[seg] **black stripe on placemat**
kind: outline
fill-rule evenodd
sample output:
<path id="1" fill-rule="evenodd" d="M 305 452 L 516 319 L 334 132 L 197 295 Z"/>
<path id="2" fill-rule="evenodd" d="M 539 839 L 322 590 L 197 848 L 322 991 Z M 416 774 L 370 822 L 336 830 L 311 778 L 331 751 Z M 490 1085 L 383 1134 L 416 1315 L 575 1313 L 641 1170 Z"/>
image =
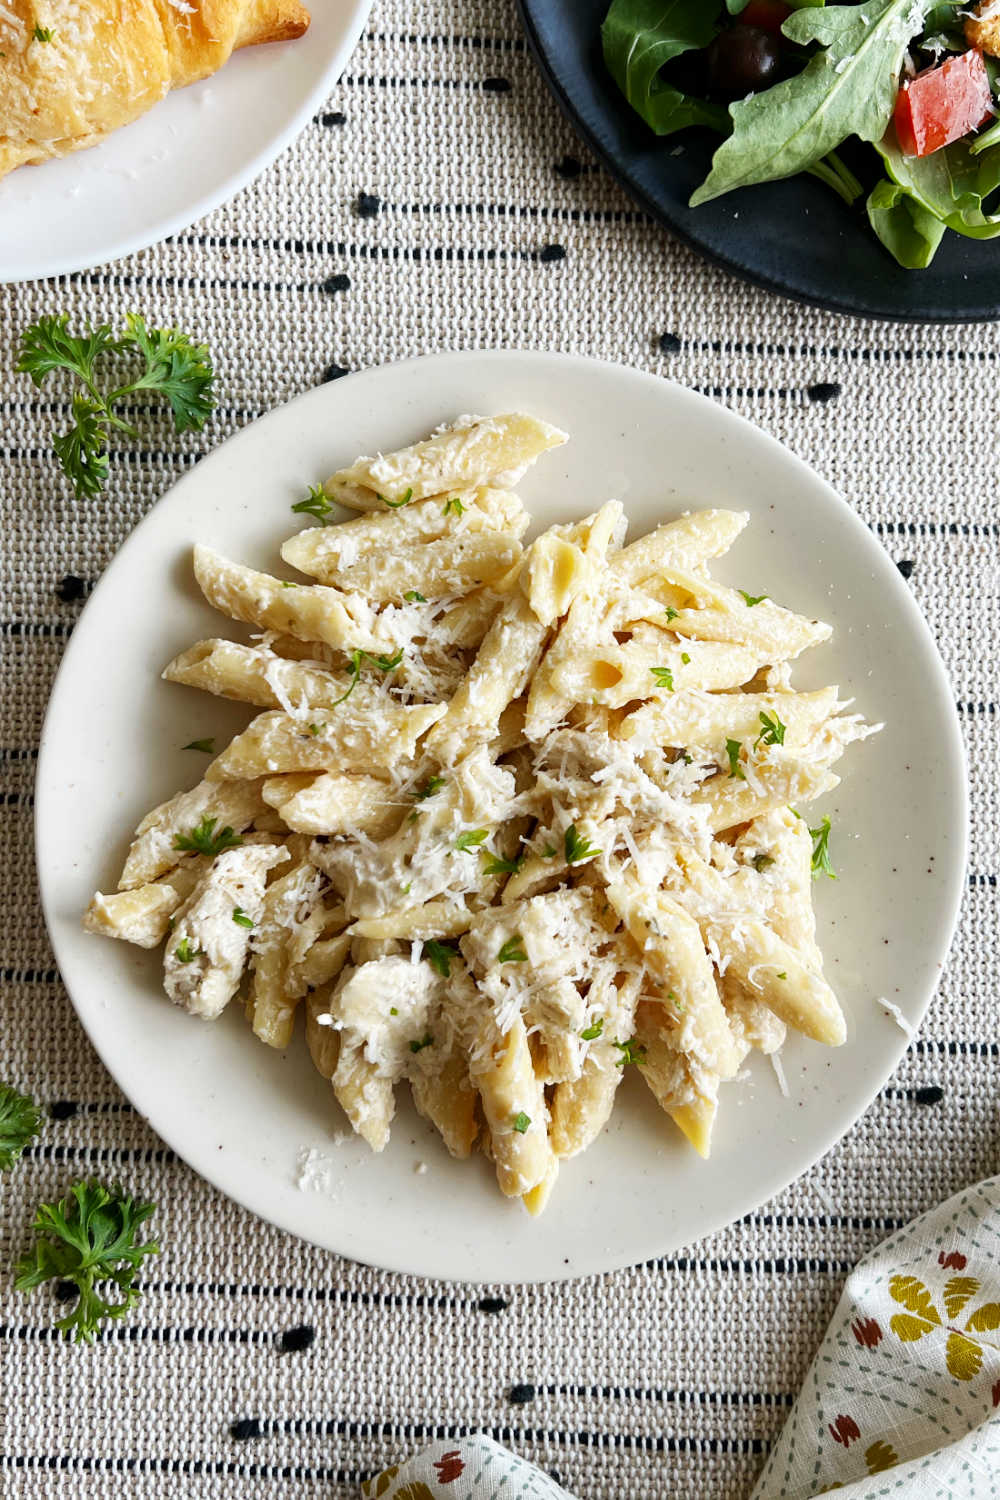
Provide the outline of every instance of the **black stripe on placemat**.
<path id="1" fill-rule="evenodd" d="M 364 40 L 395 44 L 467 47 L 476 50 L 526 53 L 526 43 L 520 38 L 487 37 L 482 35 L 453 33 L 426 34 L 367 31 Z"/>
<path id="2" fill-rule="evenodd" d="M 0 1470 L 29 1471 L 41 1469 L 79 1473 L 155 1473 L 185 1475 L 221 1475 L 254 1478 L 320 1480 L 342 1484 L 360 1484 L 368 1475 L 370 1471 L 327 1468 L 310 1466 L 195 1459 L 159 1458 L 147 1456 L 108 1457 L 68 1454 L 0 1454 Z"/>

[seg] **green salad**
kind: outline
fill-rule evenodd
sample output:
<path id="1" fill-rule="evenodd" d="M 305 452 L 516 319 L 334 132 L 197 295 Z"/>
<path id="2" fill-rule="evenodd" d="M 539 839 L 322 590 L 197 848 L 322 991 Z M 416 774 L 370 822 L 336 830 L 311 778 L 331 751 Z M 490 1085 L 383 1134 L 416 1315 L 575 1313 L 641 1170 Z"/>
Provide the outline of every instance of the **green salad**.
<path id="1" fill-rule="evenodd" d="M 707 127 L 721 135 L 708 175 L 689 200 L 693 208 L 741 187 L 807 173 L 819 178 L 851 205 L 866 191 L 838 149 L 851 142 L 851 165 L 874 182 L 865 202 L 873 232 L 901 266 L 913 269 L 929 265 L 947 229 L 981 240 L 1000 234 L 1000 212 L 988 212 L 987 201 L 1000 185 L 1000 125 L 996 100 L 1000 41 L 1000 0 L 866 0 L 860 4 L 829 4 L 816 0 L 613 0 L 601 29 L 605 63 L 627 100 L 656 134 L 664 137 L 693 126 Z M 858 142 L 871 147 L 871 172 L 858 160 Z"/>

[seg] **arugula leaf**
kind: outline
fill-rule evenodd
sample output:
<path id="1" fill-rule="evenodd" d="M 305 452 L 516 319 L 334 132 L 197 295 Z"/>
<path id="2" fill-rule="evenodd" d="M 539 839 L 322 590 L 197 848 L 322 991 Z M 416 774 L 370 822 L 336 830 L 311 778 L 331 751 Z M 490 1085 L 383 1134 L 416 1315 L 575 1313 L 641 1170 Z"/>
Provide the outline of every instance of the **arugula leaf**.
<path id="1" fill-rule="evenodd" d="M 796 10 L 783 24 L 783 34 L 801 47 L 817 42 L 821 49 L 812 56 L 801 73 L 729 106 L 734 130 L 715 153 L 710 174 L 689 200 L 692 208 L 741 186 L 788 177 L 811 167 L 851 134 L 873 143 L 884 136 L 893 110 L 904 53 L 911 39 L 921 31 L 929 0 L 865 0 L 860 4 Z"/>
<path id="2" fill-rule="evenodd" d="M 528 962 L 528 957 L 521 934 L 516 934 L 502 945 L 497 954 L 497 960 L 500 964 Z"/>
<path id="3" fill-rule="evenodd" d="M 134 1278 L 144 1257 L 160 1252 L 156 1240 L 139 1243 L 139 1227 L 155 1212 L 155 1205 L 135 1199 L 116 1184 L 109 1189 L 93 1180 L 75 1184 L 59 1203 L 40 1205 L 33 1226 L 35 1244 L 18 1262 L 15 1288 L 26 1293 L 50 1280 L 73 1282 L 79 1295 L 75 1308 L 54 1325 L 80 1342 L 91 1342 L 104 1319 L 122 1320 L 140 1297 Z M 109 1300 L 116 1290 L 124 1295 L 121 1300 Z M 108 1298 L 97 1287 L 107 1283 Z"/>
<path id="4" fill-rule="evenodd" d="M 213 371 L 207 348 L 175 329 L 150 329 L 138 314 L 129 313 L 124 333 L 117 340 L 109 323 L 89 328 L 83 336 L 68 333 L 68 314 L 43 317 L 23 332 L 17 370 L 28 375 L 39 388 L 55 370 L 71 373 L 84 389 L 74 391 L 72 406 L 74 425 L 68 433 L 53 438 L 53 446 L 62 468 L 79 499 L 91 498 L 102 491 L 108 475 L 107 441 L 111 426 L 135 439 L 137 430 L 114 413 L 117 403 L 143 389 L 165 396 L 170 404 L 177 432 L 201 428 L 213 408 Z M 141 355 L 145 367 L 135 379 L 108 390 L 102 384 L 97 366 L 110 356 L 129 353 Z"/>
<path id="5" fill-rule="evenodd" d="M 453 944 L 436 940 L 428 940 L 423 943 L 421 956 L 430 963 L 432 967 L 441 977 L 449 978 L 451 970 L 451 961 L 458 958 L 458 950 Z"/>
<path id="6" fill-rule="evenodd" d="M 726 110 L 721 106 L 688 95 L 661 76 L 665 65 L 685 52 L 706 48 L 716 36 L 722 11 L 721 0 L 613 0 L 602 27 L 602 44 L 605 63 L 628 102 L 656 134 L 662 136 L 693 125 L 705 125 L 723 130 L 727 125 Z"/>
<path id="7" fill-rule="evenodd" d="M 333 506 L 322 485 L 311 485 L 309 489 L 306 498 L 292 505 L 291 510 L 295 513 L 305 513 L 321 519 L 329 514 Z"/>
<path id="8" fill-rule="evenodd" d="M 575 822 L 567 828 L 564 835 L 564 852 L 567 863 L 573 864 L 592 858 L 601 853 L 600 849 L 592 845 L 587 837 L 579 834 Z"/>
<path id="9" fill-rule="evenodd" d="M 983 149 L 981 140 L 955 142 L 922 158 L 904 156 L 891 129 L 876 146 L 885 163 L 889 179 L 876 185 L 867 202 L 869 222 L 883 244 L 905 268 L 922 268 L 931 261 L 946 227 L 972 239 L 989 239 L 1000 235 L 1000 213 L 987 213 L 983 204 L 1000 186 L 1000 146 Z"/>
<path id="10" fill-rule="evenodd" d="M 21 1154 L 38 1133 L 41 1123 L 41 1114 L 31 1096 L 23 1095 L 7 1083 L 0 1083 L 0 1171 L 10 1169 Z"/>
<path id="11" fill-rule="evenodd" d="M 240 846 L 243 842 L 242 838 L 235 834 L 231 826 L 227 825 L 217 833 L 213 832 L 218 819 L 206 814 L 197 826 L 191 829 L 189 834 L 176 834 L 172 845 L 176 850 L 190 851 L 214 857 L 228 849 Z"/>

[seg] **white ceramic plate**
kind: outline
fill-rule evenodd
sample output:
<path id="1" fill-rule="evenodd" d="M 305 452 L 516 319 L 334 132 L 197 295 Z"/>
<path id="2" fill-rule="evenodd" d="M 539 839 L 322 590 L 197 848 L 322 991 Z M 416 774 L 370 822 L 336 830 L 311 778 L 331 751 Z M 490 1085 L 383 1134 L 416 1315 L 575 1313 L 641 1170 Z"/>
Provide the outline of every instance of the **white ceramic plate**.
<path id="1" fill-rule="evenodd" d="M 308 34 L 293 42 L 244 49 L 211 79 L 172 93 L 147 114 L 95 147 L 40 166 L 21 168 L 0 181 L 0 283 L 70 274 L 132 253 L 185 228 L 228 199 L 264 170 L 295 136 L 333 88 L 360 34 L 374 0 L 315 0 Z"/>
<path id="2" fill-rule="evenodd" d="M 933 990 L 955 922 L 965 864 L 966 800 L 963 755 L 950 688 L 931 637 L 897 569 L 852 510 L 808 468 L 762 432 L 699 396 L 646 374 L 577 358 L 500 351 L 444 355 L 367 372 L 316 389 L 247 428 L 186 476 L 135 531 L 107 571 L 73 632 L 44 727 L 38 774 L 37 836 L 42 895 L 56 956 L 79 1016 L 110 1071 L 157 1132 L 200 1173 L 251 1210 L 331 1250 L 394 1270 L 458 1279 L 537 1280 L 602 1271 L 675 1249 L 750 1211 L 813 1164 L 863 1112 L 896 1064 L 907 1038 L 876 1001 L 885 995 L 917 1025 Z M 181 745 L 209 734 L 226 736 L 247 720 L 246 710 L 157 679 L 172 654 L 221 627 L 190 578 L 190 547 L 195 538 L 260 568 L 278 566 L 277 544 L 295 525 L 288 504 L 355 454 L 405 444 L 464 411 L 528 410 L 568 430 L 571 442 L 540 461 L 519 489 L 540 525 L 575 518 L 615 495 L 625 503 L 634 537 L 691 505 L 749 509 L 753 522 L 719 569 L 721 576 L 835 624 L 834 641 L 811 654 L 799 675 L 803 685 L 838 682 L 886 732 L 848 751 L 842 784 L 823 806 L 834 819 L 833 854 L 840 877 L 816 888 L 820 935 L 829 975 L 849 1014 L 849 1042 L 838 1052 L 795 1038 L 783 1053 L 790 1097 L 783 1099 L 768 1061 L 755 1058 L 750 1082 L 724 1088 L 711 1161 L 705 1164 L 683 1143 L 636 1075 L 627 1077 L 609 1127 L 590 1151 L 564 1165 L 549 1208 L 537 1222 L 499 1195 L 485 1160 L 456 1163 L 407 1103 L 397 1116 L 389 1149 L 376 1158 L 356 1139 L 336 1143 L 346 1125 L 299 1037 L 285 1056 L 255 1042 L 235 1006 L 210 1026 L 170 1006 L 159 988 L 159 956 L 83 934 L 78 921 L 94 888 L 113 889 L 132 827 L 149 807 L 198 779 L 202 766 Z M 297 1158 L 313 1147 L 313 1189 L 296 1185 Z"/>

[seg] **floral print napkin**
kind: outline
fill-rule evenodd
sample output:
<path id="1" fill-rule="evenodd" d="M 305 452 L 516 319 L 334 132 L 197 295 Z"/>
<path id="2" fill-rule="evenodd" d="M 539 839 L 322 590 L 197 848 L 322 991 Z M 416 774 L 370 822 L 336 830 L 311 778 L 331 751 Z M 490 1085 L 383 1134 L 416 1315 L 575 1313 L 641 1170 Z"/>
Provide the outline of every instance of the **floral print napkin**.
<path id="1" fill-rule="evenodd" d="M 807 1500 L 836 1490 L 839 1500 L 871 1500 L 892 1495 L 911 1500 L 954 1495 L 972 1500 L 1000 1497 L 1000 1176 L 963 1191 L 886 1241 L 855 1269 L 789 1419 L 750 1500 Z M 573 1500 L 553 1479 L 484 1436 L 441 1442 L 361 1485 L 367 1500 Z M 669 1472 L 665 1472 L 663 1495 L 669 1497 Z"/>

